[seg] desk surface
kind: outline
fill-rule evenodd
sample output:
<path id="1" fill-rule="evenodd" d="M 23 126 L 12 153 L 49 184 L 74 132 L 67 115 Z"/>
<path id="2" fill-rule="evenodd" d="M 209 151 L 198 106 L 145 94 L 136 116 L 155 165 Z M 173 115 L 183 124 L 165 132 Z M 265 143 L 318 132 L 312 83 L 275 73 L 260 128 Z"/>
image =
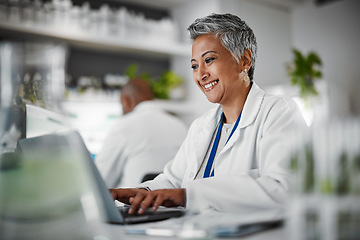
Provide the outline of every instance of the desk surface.
<path id="1" fill-rule="evenodd" d="M 131 240 L 142 239 L 158 240 L 160 239 L 164 240 L 173 239 L 186 239 L 186 237 L 168 236 L 156 236 L 136 234 L 130 234 L 126 232 L 132 227 L 130 226 L 125 226 L 110 224 L 94 224 L 92 229 L 96 232 L 94 239 L 103 240 L 127 239 Z M 272 229 L 252 234 L 246 236 L 231 238 L 218 238 L 210 236 L 196 238 L 196 237 L 191 238 L 187 237 L 189 239 L 235 239 L 258 240 L 277 240 L 286 239 L 284 233 L 285 235 L 284 227 L 279 227 L 281 228 Z M 145 227 L 149 224 L 142 224 L 142 227 Z"/>
<path id="2" fill-rule="evenodd" d="M 273 240 L 277 240 L 286 239 L 285 234 L 284 226 L 283 226 L 261 231 L 244 236 L 230 237 L 222 238 L 217 235 L 220 229 L 230 230 L 230 232 L 237 229 L 239 225 L 250 223 L 255 223 L 261 221 L 271 221 L 281 219 L 278 212 L 261 212 L 261 214 L 249 214 L 247 217 L 236 214 L 212 213 L 197 215 L 189 215 L 179 218 L 170 219 L 163 221 L 150 223 L 127 225 L 122 225 L 101 223 L 97 221 L 92 222 L 92 229 L 94 236 L 98 236 L 100 240 L 125 239 L 165 239 L 163 240 L 172 239 L 226 239 Z"/>
<path id="3" fill-rule="evenodd" d="M 164 240 L 171 239 L 237 239 L 260 240 L 278 240 L 285 239 L 285 227 L 279 227 L 240 237 L 226 238 L 219 238 L 214 235 L 212 231 L 220 226 L 230 227 L 230 228 L 239 226 L 240 224 L 259 221 L 259 215 L 250 215 L 246 218 L 237 214 L 228 214 L 214 213 L 210 214 L 186 216 L 179 218 L 170 219 L 158 222 L 128 225 L 109 224 L 95 220 L 88 221 L 82 213 L 72 213 L 60 218 L 31 220 L 19 221 L 12 219 L 0 219 L 0 239 L 5 240 L 22 239 L 20 240 L 35 239 L 58 240 L 69 239 L 93 240 L 138 239 L 160 239 Z M 262 213 L 260 221 L 276 219 L 276 215 Z M 145 235 L 145 230 L 150 230 Z"/>

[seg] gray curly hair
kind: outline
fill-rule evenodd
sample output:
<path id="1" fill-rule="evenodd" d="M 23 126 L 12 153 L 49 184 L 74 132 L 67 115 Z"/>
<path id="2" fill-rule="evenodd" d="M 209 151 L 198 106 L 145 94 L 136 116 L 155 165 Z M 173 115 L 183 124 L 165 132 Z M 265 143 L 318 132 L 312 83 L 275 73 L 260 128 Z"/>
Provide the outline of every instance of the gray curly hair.
<path id="1" fill-rule="evenodd" d="M 234 57 L 237 62 L 241 59 L 241 55 L 243 54 L 245 49 L 249 49 L 252 54 L 252 65 L 249 70 L 248 74 L 251 81 L 253 81 L 253 77 L 255 68 L 255 63 L 257 52 L 257 45 L 256 38 L 254 34 L 252 29 L 242 20 L 238 16 L 230 14 L 211 14 L 211 15 L 201 18 L 196 19 L 187 29 L 190 34 L 190 38 L 193 40 L 200 36 L 208 34 L 212 34 L 217 37 L 221 36 L 220 37 L 222 44 Z"/>

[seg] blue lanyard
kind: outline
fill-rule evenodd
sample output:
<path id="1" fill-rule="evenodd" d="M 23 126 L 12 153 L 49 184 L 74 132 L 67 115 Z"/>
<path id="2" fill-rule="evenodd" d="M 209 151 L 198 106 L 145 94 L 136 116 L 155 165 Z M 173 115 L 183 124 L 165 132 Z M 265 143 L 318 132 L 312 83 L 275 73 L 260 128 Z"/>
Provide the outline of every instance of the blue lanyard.
<path id="1" fill-rule="evenodd" d="M 206 166 L 203 178 L 213 177 L 214 175 L 214 168 L 212 172 L 211 173 L 211 170 L 214 160 L 218 146 L 219 142 L 224 119 L 224 113 L 222 113 L 220 122 L 216 135 L 212 149 Z M 241 110 L 241 112 L 225 144 L 226 145 L 229 140 L 235 131 L 235 130 L 237 127 L 241 118 L 242 112 Z"/>

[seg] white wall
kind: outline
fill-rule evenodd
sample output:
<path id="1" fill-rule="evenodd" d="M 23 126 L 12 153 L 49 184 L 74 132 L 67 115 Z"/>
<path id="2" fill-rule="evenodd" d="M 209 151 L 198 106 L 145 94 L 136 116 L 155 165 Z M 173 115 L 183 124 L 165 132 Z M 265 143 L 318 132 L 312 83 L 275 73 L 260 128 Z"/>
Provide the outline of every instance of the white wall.
<path id="1" fill-rule="evenodd" d="M 233 0 L 221 1 L 221 12 L 226 12 L 236 14 L 241 18 L 252 28 L 257 39 L 258 47 L 258 54 L 256 64 L 254 80 L 259 86 L 264 87 L 272 85 L 285 84 L 289 82 L 285 69 L 285 63 L 291 60 L 291 16 L 290 9 L 285 7 L 277 8 L 274 6 L 257 2 Z"/>
<path id="2" fill-rule="evenodd" d="M 174 19 L 176 19 L 180 29 L 181 41 L 190 43 L 189 35 L 187 31 L 188 26 L 197 18 L 203 17 L 212 13 L 219 12 L 220 4 L 219 0 L 197 0 L 195 1 L 184 1 L 184 3 L 175 7 L 171 10 L 171 14 Z"/>
<path id="3" fill-rule="evenodd" d="M 356 115 L 360 115 L 360 94 L 358 93 L 360 88 L 360 69 L 359 65 L 360 47 L 360 16 L 359 12 L 360 8 L 360 0 L 348 0 L 336 1 L 323 6 L 317 7 L 311 0 L 304 0 L 304 3 L 294 8 L 292 14 L 292 30 L 293 46 L 304 52 L 315 51 L 319 54 L 323 61 L 323 78 L 326 82 L 329 90 L 329 106 L 330 116 L 335 117 L 346 117 Z"/>

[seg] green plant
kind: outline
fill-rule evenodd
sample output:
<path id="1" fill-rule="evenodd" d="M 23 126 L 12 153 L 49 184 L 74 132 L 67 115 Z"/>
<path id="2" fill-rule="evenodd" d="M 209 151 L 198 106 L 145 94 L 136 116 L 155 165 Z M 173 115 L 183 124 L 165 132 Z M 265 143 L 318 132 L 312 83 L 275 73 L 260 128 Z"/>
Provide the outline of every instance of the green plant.
<path id="1" fill-rule="evenodd" d="M 138 74 L 138 68 L 137 64 L 130 64 L 126 70 L 126 75 L 129 79 L 140 78 L 145 80 L 149 82 L 151 82 L 151 79 L 149 74 L 145 73 Z"/>
<path id="2" fill-rule="evenodd" d="M 318 95 L 319 94 L 315 86 L 315 80 L 322 77 L 322 73 L 319 68 L 322 66 L 322 62 L 319 56 L 314 52 L 310 52 L 307 56 L 302 54 L 299 50 L 293 49 L 294 58 L 292 62 L 287 63 L 287 73 L 290 78 L 291 84 L 299 86 L 300 90 L 300 97 L 307 101 L 309 97 Z"/>
<path id="3" fill-rule="evenodd" d="M 170 70 L 163 72 L 159 78 L 151 78 L 149 74 L 145 73 L 138 74 L 138 68 L 136 64 L 132 64 L 127 68 L 126 72 L 126 76 L 127 75 L 129 79 L 138 78 L 144 79 L 145 80 L 149 82 L 153 90 L 155 97 L 155 98 L 164 99 L 168 99 L 171 91 L 174 87 L 181 85 L 184 81 L 182 77 Z"/>
<path id="4" fill-rule="evenodd" d="M 183 78 L 176 74 L 172 71 L 168 70 L 163 73 L 160 77 L 160 78 L 152 82 L 152 86 L 154 93 L 157 98 L 166 99 L 170 98 L 169 97 L 170 91 L 175 87 L 183 83 Z"/>

